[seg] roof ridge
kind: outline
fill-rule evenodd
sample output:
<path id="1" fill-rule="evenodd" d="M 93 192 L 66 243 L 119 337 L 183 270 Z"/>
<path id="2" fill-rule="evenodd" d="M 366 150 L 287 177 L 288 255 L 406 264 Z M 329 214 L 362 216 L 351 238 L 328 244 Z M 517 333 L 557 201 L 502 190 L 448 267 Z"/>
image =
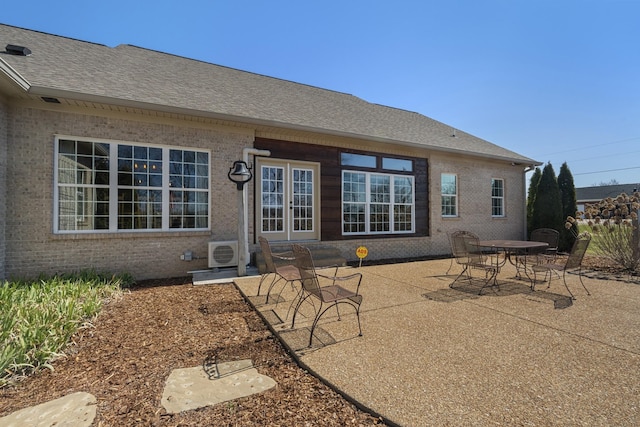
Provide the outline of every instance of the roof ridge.
<path id="1" fill-rule="evenodd" d="M 75 38 L 56 34 L 50 33 L 45 31 L 35 30 L 8 24 L 0 23 L 0 25 L 29 32 L 42 34 L 43 35 L 70 40 L 104 47 L 110 47 L 104 44 Z"/>

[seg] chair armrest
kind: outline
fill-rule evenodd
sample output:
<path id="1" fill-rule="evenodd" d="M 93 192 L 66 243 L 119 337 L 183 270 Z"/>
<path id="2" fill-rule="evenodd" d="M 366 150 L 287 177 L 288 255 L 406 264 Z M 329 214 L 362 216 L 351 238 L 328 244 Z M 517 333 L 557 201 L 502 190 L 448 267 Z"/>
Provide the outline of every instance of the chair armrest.
<path id="1" fill-rule="evenodd" d="M 314 267 L 316 271 L 321 270 L 327 270 L 332 269 L 334 270 L 333 274 L 332 278 L 333 277 L 337 276 L 338 270 L 340 266 L 338 265 L 329 265 L 327 266 Z M 317 272 L 316 275 L 318 275 Z M 325 277 L 327 276 L 322 276 Z"/>
<path id="2" fill-rule="evenodd" d="M 556 256 L 554 255 L 549 255 L 542 253 L 538 254 L 536 254 L 535 259 L 535 264 L 538 265 L 550 264 L 554 262 L 556 260 Z"/>
<path id="3" fill-rule="evenodd" d="M 357 272 L 352 274 L 341 276 L 329 276 L 318 274 L 316 272 L 316 276 L 321 277 L 325 279 L 331 280 L 334 286 L 338 281 L 346 282 L 347 281 L 354 281 L 357 277 L 356 296 L 359 292 L 359 288 L 361 284 L 362 277 L 362 273 Z"/>
<path id="4" fill-rule="evenodd" d="M 293 252 L 289 251 L 285 252 L 275 253 L 272 252 L 272 257 L 287 261 L 294 261 L 295 259 Z"/>

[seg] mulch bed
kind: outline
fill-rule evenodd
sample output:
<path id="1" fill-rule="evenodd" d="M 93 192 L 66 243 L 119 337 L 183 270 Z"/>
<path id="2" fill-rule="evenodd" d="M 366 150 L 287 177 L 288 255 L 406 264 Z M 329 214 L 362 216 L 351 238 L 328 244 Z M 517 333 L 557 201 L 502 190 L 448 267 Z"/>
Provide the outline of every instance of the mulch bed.
<path id="1" fill-rule="evenodd" d="M 14 386 L 0 389 L 0 417 L 25 407 L 39 404 L 78 391 L 91 393 L 98 399 L 95 426 L 256 426 L 356 426 L 385 425 L 382 421 L 356 407 L 312 375 L 300 368 L 270 332 L 258 315 L 231 284 L 203 286 L 192 286 L 190 277 L 141 283 L 106 305 L 91 325 L 78 332 L 64 355 L 53 363 L 54 371 L 42 370 Z M 165 382 L 172 369 L 199 366 L 211 356 L 217 356 L 219 362 L 251 359 L 259 372 L 274 379 L 278 386 L 263 393 L 208 407 L 173 415 L 166 413 L 160 402 Z"/>

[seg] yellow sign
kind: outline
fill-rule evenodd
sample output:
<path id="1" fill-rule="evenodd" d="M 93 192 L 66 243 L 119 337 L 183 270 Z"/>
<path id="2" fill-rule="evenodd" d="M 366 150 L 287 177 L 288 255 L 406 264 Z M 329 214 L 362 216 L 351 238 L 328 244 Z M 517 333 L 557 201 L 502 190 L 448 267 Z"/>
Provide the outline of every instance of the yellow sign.
<path id="1" fill-rule="evenodd" d="M 356 249 L 356 253 L 357 257 L 361 259 L 365 258 L 368 254 L 368 250 L 366 247 L 362 246 L 361 246 Z"/>

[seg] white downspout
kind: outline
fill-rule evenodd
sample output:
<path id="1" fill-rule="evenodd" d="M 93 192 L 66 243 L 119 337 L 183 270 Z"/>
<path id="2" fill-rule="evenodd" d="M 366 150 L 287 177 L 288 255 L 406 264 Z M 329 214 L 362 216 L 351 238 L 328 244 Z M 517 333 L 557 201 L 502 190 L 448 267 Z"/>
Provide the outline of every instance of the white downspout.
<path id="1" fill-rule="evenodd" d="M 528 228 L 527 219 L 527 203 L 528 195 L 526 178 L 526 174 L 531 171 L 535 169 L 535 165 L 529 165 L 524 169 L 523 174 L 523 186 L 525 206 L 524 213 L 524 227 L 523 232 L 524 240 L 527 240 L 527 232 Z"/>
<path id="2" fill-rule="evenodd" d="M 248 211 L 248 195 L 247 195 L 246 186 L 242 189 L 243 207 L 243 242 L 238 242 L 239 246 L 238 248 L 239 254 L 238 261 L 239 265 L 238 269 L 246 274 L 246 266 L 249 262 L 250 257 L 248 239 L 248 222 L 249 218 Z M 269 157 L 272 153 L 268 150 L 261 150 L 253 148 L 244 148 L 242 154 L 242 160 L 249 166 L 249 155 Z"/>

